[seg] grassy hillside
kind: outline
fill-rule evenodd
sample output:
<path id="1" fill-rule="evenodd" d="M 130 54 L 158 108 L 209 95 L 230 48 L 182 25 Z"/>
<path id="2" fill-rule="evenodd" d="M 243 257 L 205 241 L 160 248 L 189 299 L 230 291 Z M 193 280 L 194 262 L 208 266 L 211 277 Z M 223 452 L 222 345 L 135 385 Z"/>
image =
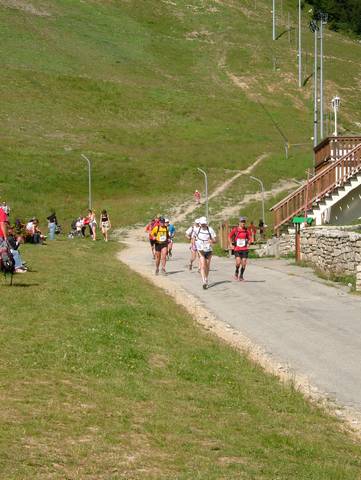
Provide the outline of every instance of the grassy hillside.
<path id="1" fill-rule="evenodd" d="M 265 111 L 264 106 L 285 133 L 290 143 L 312 143 L 312 80 L 299 92 L 296 81 L 297 73 L 294 29 L 289 37 L 284 28 L 289 10 L 294 25 L 295 1 L 284 2 L 278 18 L 278 41 L 272 42 L 269 2 L 249 0 L 136 1 L 94 0 L 85 2 L 69 0 L 0 0 L 0 75 L 1 129 L 0 148 L 2 171 L 0 182 L 0 195 L 9 201 L 18 215 L 26 216 L 34 214 L 43 217 L 52 208 L 56 208 L 61 219 L 69 219 L 87 207 L 87 167 L 79 154 L 86 153 L 93 160 L 94 206 L 98 209 L 108 207 L 115 223 L 126 224 L 141 220 L 158 209 L 189 197 L 194 188 L 202 187 L 202 179 L 196 171 L 197 165 L 206 168 L 213 186 L 227 176 L 224 170 L 244 168 L 263 152 L 269 152 L 269 158 L 259 166 L 255 173 L 263 178 L 267 188 L 283 178 L 302 177 L 306 167 L 312 163 L 309 146 L 291 147 L 289 161 L 284 159 L 284 142 Z M 326 72 L 328 97 L 337 92 L 342 97 L 341 125 L 350 130 L 355 130 L 360 101 L 356 94 L 360 79 L 359 55 L 361 46 L 330 31 L 326 37 Z M 312 36 L 307 31 L 305 16 L 305 79 L 311 71 Z M 257 185 L 248 182 L 237 195 L 257 190 Z"/>

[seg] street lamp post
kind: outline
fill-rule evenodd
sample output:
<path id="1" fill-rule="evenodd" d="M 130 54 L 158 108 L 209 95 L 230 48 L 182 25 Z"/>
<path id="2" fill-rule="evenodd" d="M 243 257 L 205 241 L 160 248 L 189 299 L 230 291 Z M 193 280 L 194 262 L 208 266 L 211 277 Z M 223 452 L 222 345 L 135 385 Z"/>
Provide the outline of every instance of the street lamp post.
<path id="1" fill-rule="evenodd" d="M 203 174 L 205 178 L 205 197 L 206 213 L 206 217 L 209 222 L 208 213 L 209 215 L 208 206 L 208 180 L 206 172 L 202 169 L 201 168 L 197 168 L 197 170 Z"/>
<path id="2" fill-rule="evenodd" d="M 323 40 L 324 36 L 323 31 L 323 26 L 327 24 L 328 14 L 322 12 L 319 14 L 320 24 L 320 140 L 322 141 L 324 137 L 324 114 L 323 110 L 324 100 L 324 65 L 323 44 Z"/>
<path id="3" fill-rule="evenodd" d="M 88 165 L 88 198 L 89 210 L 93 209 L 92 208 L 92 204 L 91 187 L 91 163 L 89 159 L 83 154 L 81 154 L 81 157 L 87 161 Z"/>
<path id="4" fill-rule="evenodd" d="M 264 187 L 263 182 L 259 179 L 253 176 L 250 176 L 251 179 L 259 183 L 261 187 L 262 199 L 262 218 L 264 225 L 265 223 L 265 204 Z"/>
<path id="5" fill-rule="evenodd" d="M 334 117 L 335 127 L 333 135 L 336 136 L 338 135 L 337 129 L 338 131 L 337 124 L 337 113 L 339 109 L 340 105 L 340 97 L 336 96 L 332 99 L 332 105 L 334 112 Z"/>

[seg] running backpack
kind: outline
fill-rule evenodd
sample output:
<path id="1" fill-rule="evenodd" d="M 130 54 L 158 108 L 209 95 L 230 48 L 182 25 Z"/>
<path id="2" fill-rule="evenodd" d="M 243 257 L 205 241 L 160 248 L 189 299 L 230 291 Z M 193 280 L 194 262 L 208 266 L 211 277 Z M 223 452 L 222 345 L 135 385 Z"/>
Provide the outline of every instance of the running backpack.
<path id="1" fill-rule="evenodd" d="M 157 231 L 154 237 L 156 239 L 158 235 L 160 227 L 160 225 L 157 226 Z M 168 240 L 170 236 L 169 235 L 168 227 L 164 227 L 166 228 L 166 232 L 167 240 Z"/>
<path id="2" fill-rule="evenodd" d="M 13 256 L 10 251 L 10 250 L 7 245 L 3 243 L 0 247 L 0 269 L 5 275 L 9 273 L 12 274 L 15 272 L 15 262 Z"/>
<path id="3" fill-rule="evenodd" d="M 208 226 L 207 227 L 208 234 L 210 238 L 210 240 L 214 240 L 213 239 Z M 200 227 L 196 236 L 197 240 L 198 239 L 200 231 L 201 231 L 201 227 Z"/>

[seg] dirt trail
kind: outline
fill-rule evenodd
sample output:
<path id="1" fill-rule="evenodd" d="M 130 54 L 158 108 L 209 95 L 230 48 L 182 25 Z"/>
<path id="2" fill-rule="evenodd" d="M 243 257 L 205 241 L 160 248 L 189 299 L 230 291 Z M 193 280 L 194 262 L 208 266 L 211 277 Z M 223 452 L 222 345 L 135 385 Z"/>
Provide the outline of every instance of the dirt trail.
<path id="1" fill-rule="evenodd" d="M 243 200 L 237 204 L 225 208 L 214 216 L 215 219 L 227 218 L 238 215 L 240 209 L 248 204 L 253 202 L 262 200 L 262 196 L 260 192 L 249 194 L 244 195 Z M 290 189 L 298 187 L 299 183 L 294 180 L 281 180 L 277 185 L 277 186 L 270 190 L 264 192 L 264 196 L 265 200 L 271 198 L 280 193 Z"/>
<path id="2" fill-rule="evenodd" d="M 219 186 L 208 196 L 208 201 L 218 196 L 231 186 L 230 185 L 242 175 L 249 175 L 258 164 L 268 156 L 268 153 L 263 153 L 249 166 L 245 169 L 238 172 Z M 181 223 L 189 215 L 199 207 L 196 203 L 192 201 L 193 202 L 187 202 L 177 207 L 172 216 L 173 221 L 177 223 Z M 200 203 L 201 205 L 205 204 L 205 199 L 202 199 Z"/>

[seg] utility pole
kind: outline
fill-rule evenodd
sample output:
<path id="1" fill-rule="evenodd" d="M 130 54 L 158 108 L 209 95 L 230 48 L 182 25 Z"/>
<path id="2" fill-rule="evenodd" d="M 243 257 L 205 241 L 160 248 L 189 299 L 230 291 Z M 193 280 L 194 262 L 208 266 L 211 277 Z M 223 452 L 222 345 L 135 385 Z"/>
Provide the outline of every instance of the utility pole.
<path id="1" fill-rule="evenodd" d="M 83 154 L 81 154 L 81 157 L 87 161 L 88 165 L 88 200 L 89 210 L 93 209 L 92 208 L 92 203 L 91 184 L 91 163 L 89 159 Z"/>
<path id="2" fill-rule="evenodd" d="M 318 143 L 318 34 L 319 28 L 316 20 L 312 20 L 310 23 L 310 29 L 314 34 L 314 143 L 314 148 Z"/>
<path id="3" fill-rule="evenodd" d="M 327 13 L 322 13 L 322 11 L 319 15 L 320 23 L 320 140 L 322 141 L 324 137 L 324 70 L 323 66 L 324 62 L 323 47 L 323 27 L 327 22 L 328 17 Z"/>
<path id="4" fill-rule="evenodd" d="M 301 17 L 301 0 L 299 0 L 299 5 L 298 32 L 298 71 L 299 69 L 298 76 L 298 85 L 300 89 L 302 86 L 302 55 L 301 34 L 301 24 L 302 26 Z"/>

